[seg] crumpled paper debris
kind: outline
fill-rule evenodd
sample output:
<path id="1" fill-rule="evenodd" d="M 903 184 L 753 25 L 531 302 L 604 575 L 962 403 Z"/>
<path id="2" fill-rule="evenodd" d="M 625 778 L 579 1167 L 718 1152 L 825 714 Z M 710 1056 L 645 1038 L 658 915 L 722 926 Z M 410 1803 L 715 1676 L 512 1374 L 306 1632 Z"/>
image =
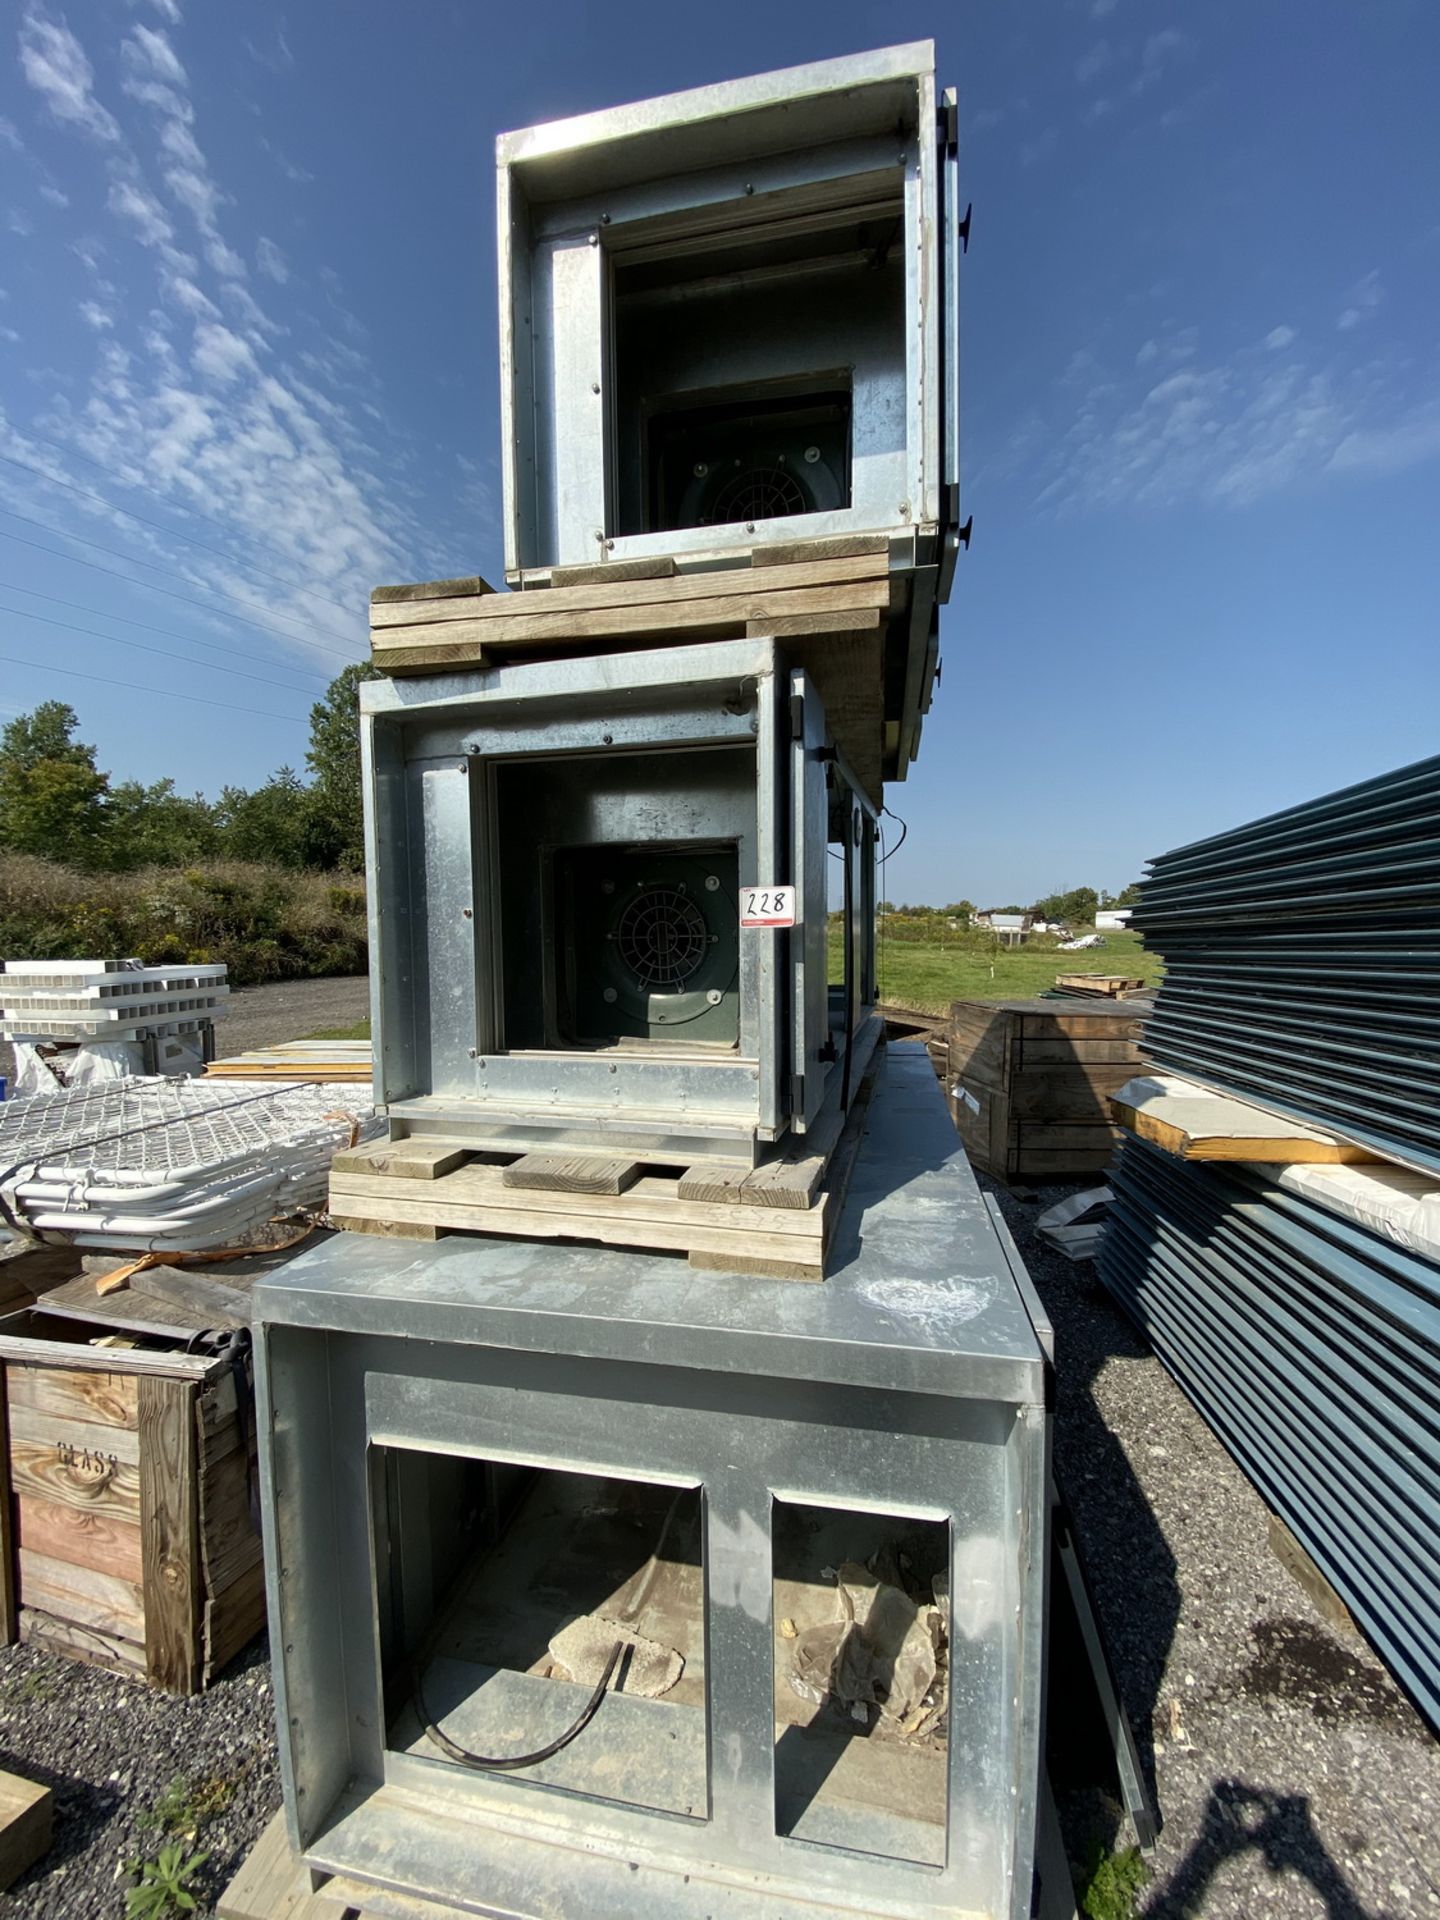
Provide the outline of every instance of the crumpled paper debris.
<path id="1" fill-rule="evenodd" d="M 818 1705 L 831 1698 L 858 1719 L 877 1707 L 883 1721 L 912 1736 L 928 1732 L 943 1720 L 948 1692 L 946 1609 L 943 1576 L 937 1578 L 932 1603 L 917 1603 L 909 1594 L 868 1567 L 848 1560 L 836 1572 L 837 1619 L 802 1631 L 793 1644 L 788 1675 L 789 1686 L 801 1698 Z"/>

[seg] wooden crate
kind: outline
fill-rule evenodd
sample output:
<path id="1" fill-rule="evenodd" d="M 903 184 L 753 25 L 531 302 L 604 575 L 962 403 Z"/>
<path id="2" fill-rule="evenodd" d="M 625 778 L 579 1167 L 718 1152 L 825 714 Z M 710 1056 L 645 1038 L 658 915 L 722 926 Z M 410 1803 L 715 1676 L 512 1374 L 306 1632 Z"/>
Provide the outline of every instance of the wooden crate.
<path id="1" fill-rule="evenodd" d="M 1003 1180 L 1066 1180 L 1099 1175 L 1108 1166 L 1118 1137 L 1107 1099 L 1145 1065 L 1138 1045 L 1143 1012 L 1122 1002 L 1042 1000 L 955 1003 L 951 1009 L 948 1104 L 969 1156 L 977 1167 Z"/>
<path id="2" fill-rule="evenodd" d="M 28 1311 L 0 1320 L 0 1641 L 34 1644 L 183 1694 L 199 1691 L 249 1642 L 265 1621 L 261 1541 L 252 1519 L 253 1405 L 239 1403 L 236 1374 L 226 1361 L 186 1354 L 90 1346 L 84 1328 Z"/>

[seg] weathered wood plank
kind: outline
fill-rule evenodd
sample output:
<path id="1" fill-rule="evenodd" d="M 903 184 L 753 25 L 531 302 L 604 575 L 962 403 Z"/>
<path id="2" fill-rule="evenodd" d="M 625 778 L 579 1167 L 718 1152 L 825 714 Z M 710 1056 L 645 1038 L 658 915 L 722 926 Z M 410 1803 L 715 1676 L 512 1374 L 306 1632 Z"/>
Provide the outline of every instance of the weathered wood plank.
<path id="1" fill-rule="evenodd" d="M 498 1209 L 518 1218 L 534 1218 L 537 1232 L 545 1220 L 579 1218 L 616 1224 L 706 1228 L 733 1233 L 736 1224 L 727 1207 L 685 1202 L 678 1197 L 676 1181 L 656 1176 L 642 1176 L 624 1195 L 567 1195 L 506 1188 L 501 1168 L 472 1164 L 423 1187 L 403 1180 L 332 1175 L 330 1194 L 332 1212 L 353 1213 L 372 1219 L 431 1220 L 436 1224 L 464 1225 L 463 1213 Z M 779 1209 L 763 1223 L 748 1223 L 746 1230 L 813 1238 L 816 1230 L 802 1214 Z"/>
<path id="2" fill-rule="evenodd" d="M 332 1206 L 330 1214 L 331 1225 L 337 1230 L 359 1232 L 374 1236 L 421 1242 L 432 1242 L 443 1236 L 445 1230 L 427 1222 L 377 1219 L 357 1213 L 336 1213 Z"/>
<path id="3" fill-rule="evenodd" d="M 116 1370 L 115 1351 L 95 1348 L 82 1343 L 84 1339 L 71 1324 L 38 1309 L 17 1317 L 22 1323 L 20 1330 L 0 1334 L 0 1362 L 108 1375 Z M 225 1372 L 226 1363 L 209 1356 L 138 1351 L 125 1355 L 124 1370 L 128 1374 L 199 1380 Z M 101 1300 L 96 1321 L 112 1319 Z M 43 1296 L 47 1307 L 52 1295 Z"/>
<path id="4" fill-rule="evenodd" d="M 207 1600 L 203 1632 L 206 1682 L 222 1671 L 265 1625 L 266 1605 L 263 1561 L 256 1560 L 237 1575 L 223 1590 Z"/>
<path id="5" fill-rule="evenodd" d="M 782 567 L 808 562 L 830 562 L 864 556 L 869 557 L 888 556 L 890 542 L 887 534 L 842 534 L 758 545 L 751 550 L 751 563 L 754 568 Z"/>
<path id="6" fill-rule="evenodd" d="M 8 1888 L 47 1851 L 51 1843 L 53 1816 L 53 1794 L 51 1789 L 6 1771 L 0 1771 L 0 1890 Z"/>
<path id="7" fill-rule="evenodd" d="M 457 579 L 375 587 L 371 594 L 372 605 L 387 605 L 440 598 L 481 596 L 494 593 L 495 589 L 480 576 L 470 576 Z"/>
<path id="8" fill-rule="evenodd" d="M 169 1691 L 193 1692 L 198 1680 L 200 1599 L 197 1539 L 197 1476 L 194 1386 L 146 1378 L 139 1386 L 140 1494 L 144 1560 L 143 1594 L 147 1672 L 152 1683 Z"/>
<path id="9" fill-rule="evenodd" d="M 142 1645 L 146 1637 L 145 1610 L 142 1588 L 134 1582 L 77 1563 L 54 1559 L 21 1547 L 17 1554 L 17 1591 L 20 1604 L 108 1635 Z"/>
<path id="10" fill-rule="evenodd" d="M 140 1478 L 138 1465 L 122 1463 L 113 1466 L 93 1458 L 86 1464 L 81 1456 L 63 1459 L 55 1446 L 26 1444 L 12 1439 L 10 1447 L 11 1486 L 17 1494 L 55 1502 L 78 1510 L 97 1512 L 121 1519 L 138 1520 L 140 1516 Z"/>
<path id="11" fill-rule="evenodd" d="M 705 601 L 743 596 L 759 599 L 806 588 L 826 589 L 867 580 L 888 582 L 888 561 L 880 555 L 859 555 L 770 566 L 760 570 L 733 567 L 686 574 L 599 580 L 592 576 L 579 585 L 477 596 L 473 607 L 461 596 L 412 597 L 398 602 L 372 600 L 371 633 L 422 624 L 478 621 L 507 626 L 511 621 L 537 616 L 569 621 L 579 614 L 617 610 L 662 611 L 665 617 Z"/>
<path id="12" fill-rule="evenodd" d="M 85 1566 L 138 1585 L 144 1576 L 140 1524 L 95 1511 L 84 1511 L 52 1501 L 19 1496 L 15 1501 L 15 1537 L 21 1549 L 55 1560 Z"/>
<path id="13" fill-rule="evenodd" d="M 810 612 L 751 619 L 746 622 L 746 638 L 824 636 L 838 639 L 880 632 L 884 617 L 878 606 L 868 609 L 837 612 Z"/>
<path id="14" fill-rule="evenodd" d="M 57 1418 L 132 1429 L 138 1424 L 136 1377 L 118 1372 L 83 1372 L 74 1369 L 23 1367 L 12 1367 L 8 1384 L 10 1405 Z"/>
<path id="15" fill-rule="evenodd" d="M 423 1180 L 437 1179 L 464 1164 L 471 1151 L 466 1143 L 416 1137 L 336 1152 L 331 1163 L 332 1172 L 376 1175 Z"/>
<path id="16" fill-rule="evenodd" d="M 889 582 L 862 581 L 847 585 L 804 589 L 768 596 L 749 591 L 659 610 L 646 606 L 609 608 L 574 614 L 541 613 L 499 621 L 457 620 L 434 626 L 407 626 L 376 633 L 372 638 L 373 658 L 382 665 L 405 667 L 421 660 L 470 657 L 466 650 L 473 647 L 481 658 L 500 652 L 515 654 L 530 648 L 559 648 L 612 639 L 674 635 L 678 640 L 706 632 L 743 629 L 749 621 L 761 622 L 769 631 L 771 621 L 792 615 L 846 613 L 876 608 L 888 610 Z"/>
<path id="17" fill-rule="evenodd" d="M 194 1316 L 197 1330 L 249 1325 L 252 1301 L 248 1290 L 230 1285 L 210 1274 L 161 1265 L 138 1272 L 129 1279 L 130 1291 L 152 1299 L 157 1299 Z"/>
<path id="18" fill-rule="evenodd" d="M 671 579 L 675 577 L 677 570 L 674 556 L 662 555 L 618 561 L 605 561 L 584 565 L 555 567 L 550 571 L 549 584 L 550 589 L 565 589 L 576 586 L 599 585 L 625 581 Z"/>
<path id="19" fill-rule="evenodd" d="M 11 1370 L 0 1363 L 0 1645 L 11 1646 L 17 1637 L 17 1610 L 14 1586 L 14 1507 L 8 1427 L 8 1376 Z"/>
<path id="20" fill-rule="evenodd" d="M 713 1162 L 697 1162 L 683 1173 L 677 1187 L 677 1196 L 681 1201 L 711 1204 L 738 1204 L 742 1186 L 755 1170 L 749 1163 Z"/>
<path id="21" fill-rule="evenodd" d="M 78 1456 L 90 1455 L 102 1460 L 112 1459 L 131 1465 L 137 1465 L 141 1454 L 139 1436 L 136 1429 L 81 1420 L 38 1411 L 17 1404 L 10 1411 L 9 1428 L 12 1443 L 25 1443 L 37 1447 L 63 1447 Z"/>
<path id="22" fill-rule="evenodd" d="M 37 1609 L 21 1607 L 19 1618 L 19 1638 L 22 1644 L 33 1645 L 62 1656 L 142 1678 L 145 1670 L 143 1645 L 56 1617 Z"/>
<path id="23" fill-rule="evenodd" d="M 604 1158 L 595 1156 L 528 1153 L 504 1168 L 501 1175 L 503 1186 L 510 1188 L 566 1193 L 618 1195 L 627 1191 L 641 1175 L 641 1162 L 622 1158 Z"/>

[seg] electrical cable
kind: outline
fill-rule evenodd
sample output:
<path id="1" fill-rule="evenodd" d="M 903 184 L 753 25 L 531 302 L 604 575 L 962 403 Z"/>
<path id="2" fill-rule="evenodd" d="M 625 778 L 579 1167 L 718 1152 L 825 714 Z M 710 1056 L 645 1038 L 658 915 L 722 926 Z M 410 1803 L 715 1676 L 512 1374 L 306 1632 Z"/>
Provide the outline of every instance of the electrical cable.
<path id="1" fill-rule="evenodd" d="M 297 725 L 309 724 L 298 716 L 282 715 L 265 710 L 251 709 L 212 699 L 141 685 L 128 680 L 119 680 L 55 666 L 50 663 L 40 663 L 0 654 L 0 661 L 45 673 L 51 673 L 135 692 L 212 706 L 231 713 L 242 713 Z"/>
<path id="2" fill-rule="evenodd" d="M 221 609 L 149 582 L 137 581 L 130 576 L 0 528 L 3 537 L 73 564 L 81 565 L 124 581 L 131 586 L 169 597 L 219 618 L 235 620 L 236 616 Z M 117 550 L 8 507 L 0 507 L 0 513 L 52 533 L 65 540 L 177 579 L 188 580 L 188 576 L 171 567 Z M 300 639 L 319 650 L 350 662 L 354 656 L 313 638 L 309 631 L 292 632 L 248 611 L 243 624 L 266 629 L 292 641 Z M 248 603 L 220 589 L 209 589 L 216 596 L 245 609 Z"/>
<path id="3" fill-rule="evenodd" d="M 36 475 L 51 484 L 75 493 L 78 497 L 95 502 L 110 511 L 171 538 L 178 538 L 245 571 L 260 573 L 274 584 L 289 585 L 264 569 L 242 560 L 224 549 L 118 505 L 105 496 L 12 455 L 0 453 L 1 461 Z M 344 610 L 339 604 L 308 587 L 298 586 L 293 588 L 343 614 Z"/>
<path id="4" fill-rule="evenodd" d="M 307 698 L 305 689 L 259 675 L 204 661 L 197 661 L 191 656 L 152 646 L 44 615 L 0 604 L 0 612 L 102 640 L 111 645 L 121 645 L 205 669 L 247 679 Z"/>
<path id="5" fill-rule="evenodd" d="M 180 640 L 234 657 L 255 661 L 255 656 L 240 649 L 198 639 L 186 634 L 78 603 L 0 579 L 0 590 L 18 591 L 27 597 L 38 598 L 46 602 L 98 617 L 137 627 L 143 630 Z M 318 669 L 289 668 L 280 663 L 265 661 L 260 663 L 273 666 L 278 670 L 323 680 L 327 677 Z"/>
<path id="6" fill-rule="evenodd" d="M 584 1709 L 571 1727 L 544 1747 L 529 1754 L 513 1756 L 481 1756 L 451 1740 L 434 1721 L 424 1698 L 421 1663 L 417 1661 L 413 1673 L 413 1695 L 418 1714 L 427 1737 L 453 1760 L 462 1765 L 479 1771 L 510 1771 L 533 1767 L 552 1757 L 579 1736 L 593 1719 L 603 1700 L 626 1643 L 617 1639 L 601 1676 Z"/>
<path id="7" fill-rule="evenodd" d="M 492 1757 L 479 1755 L 450 1739 L 433 1719 L 424 1695 L 423 1676 L 444 1622 L 434 1628 L 411 1669 L 411 1699 L 426 1736 L 449 1757 L 462 1765 L 478 1771 L 515 1771 L 538 1765 L 571 1743 L 589 1724 L 597 1712 L 623 1654 L 633 1659 L 634 1648 L 620 1638 L 615 1642 L 598 1683 L 579 1717 L 567 1730 L 543 1748 L 525 1755 Z M 658 1568 L 659 1556 L 686 1488 L 677 1488 L 668 1507 L 656 1543 L 642 1569 L 639 1589 L 621 1609 L 612 1623 L 623 1626 L 636 1617 L 648 1596 Z"/>

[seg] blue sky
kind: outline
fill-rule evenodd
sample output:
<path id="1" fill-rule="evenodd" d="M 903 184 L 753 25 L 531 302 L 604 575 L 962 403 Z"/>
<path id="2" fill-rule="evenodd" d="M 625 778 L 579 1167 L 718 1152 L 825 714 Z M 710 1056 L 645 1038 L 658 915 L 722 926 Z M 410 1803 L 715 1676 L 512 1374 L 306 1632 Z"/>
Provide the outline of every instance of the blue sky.
<path id="1" fill-rule="evenodd" d="M 0 720 L 49 696 L 69 699 L 112 771 L 214 792 L 303 759 L 309 699 L 365 644 L 365 598 L 375 582 L 500 570 L 492 141 L 498 130 L 750 71 L 934 34 L 942 80 L 961 89 L 964 188 L 976 205 L 964 290 L 965 505 L 977 527 L 944 621 L 944 677 L 917 765 L 889 801 L 910 827 L 883 889 L 894 899 L 1025 901 L 1056 885 L 1123 886 L 1151 853 L 1435 750 L 1440 542 L 1440 154 L 1434 109 L 1440 13 L 1428 0 L 979 0 L 963 10 L 851 4 L 722 7 L 412 4 L 184 6 L 180 0 L 37 2 L 8 12 L 0 110 Z"/>

